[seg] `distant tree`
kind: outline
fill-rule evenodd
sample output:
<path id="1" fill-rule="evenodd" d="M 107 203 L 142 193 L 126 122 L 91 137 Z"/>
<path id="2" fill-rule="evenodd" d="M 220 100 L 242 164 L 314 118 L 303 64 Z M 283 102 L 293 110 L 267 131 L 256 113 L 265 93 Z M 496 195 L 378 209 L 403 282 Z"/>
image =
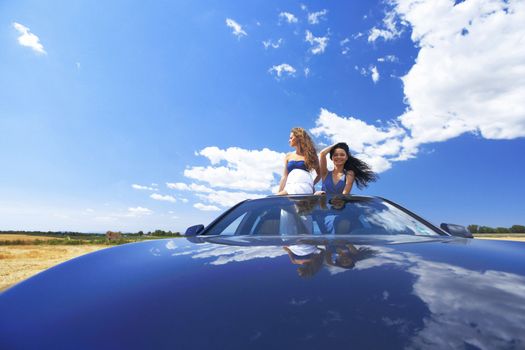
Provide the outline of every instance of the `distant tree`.
<path id="1" fill-rule="evenodd" d="M 472 224 L 468 226 L 468 229 L 470 233 L 474 233 L 473 234 L 478 232 L 478 230 L 479 226 L 474 224 Z"/>
<path id="2" fill-rule="evenodd" d="M 497 227 L 496 230 L 497 233 L 508 233 L 511 231 L 507 228 L 503 227 Z"/>
<path id="3" fill-rule="evenodd" d="M 481 233 L 493 233 L 497 231 L 494 228 L 486 226 L 481 226 L 480 228 L 479 226 L 478 232 Z"/>
<path id="4" fill-rule="evenodd" d="M 142 230 L 138 232 L 139 237 L 140 236 L 143 236 L 144 234 L 144 233 Z"/>
<path id="5" fill-rule="evenodd" d="M 515 233 L 525 233 L 525 226 L 521 225 L 514 225 L 510 228 L 510 232 Z"/>

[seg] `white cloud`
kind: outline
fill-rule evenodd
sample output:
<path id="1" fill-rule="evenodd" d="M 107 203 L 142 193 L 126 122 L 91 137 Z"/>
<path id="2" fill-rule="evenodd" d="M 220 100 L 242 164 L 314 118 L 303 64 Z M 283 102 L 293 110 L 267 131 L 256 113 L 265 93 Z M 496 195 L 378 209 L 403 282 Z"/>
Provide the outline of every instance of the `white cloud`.
<path id="1" fill-rule="evenodd" d="M 371 67 L 370 65 L 370 70 L 372 79 L 374 83 L 377 83 L 379 81 L 380 75 L 378 71 L 377 67 L 372 65 Z"/>
<path id="2" fill-rule="evenodd" d="M 294 76 L 295 72 L 296 74 L 296 69 L 292 66 L 286 63 L 282 63 L 284 64 L 276 65 L 272 66 L 268 71 L 270 73 L 275 73 L 279 78 L 283 76 L 285 73 L 289 76 Z"/>
<path id="3" fill-rule="evenodd" d="M 354 66 L 354 69 L 359 72 L 362 76 L 369 76 L 371 77 L 373 82 L 376 83 L 379 81 L 380 77 L 379 71 L 375 65 L 371 65 L 367 67 L 368 68 L 362 67 Z"/>
<path id="4" fill-rule="evenodd" d="M 350 51 L 348 45 L 350 41 L 350 39 L 348 38 L 346 38 L 341 41 L 340 40 L 341 52 L 343 55 L 347 55 Z"/>
<path id="5" fill-rule="evenodd" d="M 329 39 L 327 36 L 323 37 L 314 37 L 312 33 L 311 32 L 307 30 L 305 40 L 313 46 L 310 50 L 313 54 L 320 54 L 324 52 L 328 43 Z"/>
<path id="6" fill-rule="evenodd" d="M 186 191 L 200 192 L 209 193 L 214 191 L 210 188 L 206 187 L 206 186 L 193 183 L 189 184 L 190 185 L 183 183 L 167 183 L 167 187 L 171 189 Z"/>
<path id="7" fill-rule="evenodd" d="M 297 23 L 298 21 L 297 17 L 293 14 L 288 12 L 283 12 L 279 13 L 279 18 L 285 20 L 289 23 Z"/>
<path id="8" fill-rule="evenodd" d="M 322 10 L 317 12 L 312 13 L 308 13 L 308 20 L 309 24 L 318 24 L 320 19 L 324 19 L 324 16 L 329 12 L 325 9 Z"/>
<path id="9" fill-rule="evenodd" d="M 21 35 L 17 38 L 20 45 L 25 46 L 30 48 L 34 51 L 39 54 L 47 54 L 43 46 L 40 42 L 39 37 L 31 32 L 29 28 L 19 23 L 15 22 L 14 21 L 13 26 Z"/>
<path id="10" fill-rule="evenodd" d="M 174 203 L 176 202 L 176 198 L 170 195 L 161 195 L 157 193 L 155 193 L 150 195 L 150 198 L 161 201 L 166 201 Z"/>
<path id="11" fill-rule="evenodd" d="M 166 186 L 171 189 L 180 190 L 190 190 L 189 186 L 187 184 L 178 182 L 180 183 L 166 183 Z"/>
<path id="12" fill-rule="evenodd" d="M 192 259 L 204 259 L 217 258 L 209 263 L 212 265 L 221 265 L 229 263 L 246 261 L 259 258 L 273 258 L 288 254 L 282 247 L 257 246 L 253 247 L 224 246 L 217 245 L 212 247 L 206 247 L 202 248 L 196 254 L 192 255 Z"/>
<path id="13" fill-rule="evenodd" d="M 397 14 L 395 10 L 393 10 L 386 13 L 382 23 L 382 28 L 373 27 L 369 32 L 368 38 L 368 42 L 375 42 L 377 39 L 382 38 L 386 41 L 392 40 L 400 37 L 403 32 L 403 28 L 404 22 L 399 23 Z"/>
<path id="14" fill-rule="evenodd" d="M 467 132 L 475 132 L 488 139 L 511 139 L 525 136 L 525 48 L 525 2 L 488 0 L 466 1 L 455 6 L 453 2 L 415 1 L 399 0 L 396 7 L 397 12 L 412 26 L 412 39 L 421 47 L 415 64 L 403 78 L 405 99 L 408 104 L 407 110 L 399 119 L 403 126 L 410 130 L 412 138 L 406 142 L 414 148 L 423 143 L 444 141 Z"/>
<path id="15" fill-rule="evenodd" d="M 324 136 L 334 141 L 347 140 L 353 150 L 367 159 L 377 172 L 390 168 L 392 162 L 414 158 L 422 144 L 445 141 L 467 132 L 479 133 L 483 137 L 489 139 L 511 139 L 525 136 L 525 105 L 522 100 L 525 95 L 525 51 L 522 44 L 525 33 L 525 3 L 518 4 L 501 1 L 478 0 L 475 5 L 467 1 L 454 6 L 452 2 L 397 0 L 395 9 L 412 29 L 412 39 L 421 47 L 415 64 L 403 78 L 405 98 L 407 109 L 395 122 L 385 127 L 377 127 L 351 117 L 346 119 L 322 109 L 312 133 L 318 136 Z M 361 74 L 375 74 L 370 67 L 368 71 L 361 68 Z"/>
<path id="16" fill-rule="evenodd" d="M 283 43 L 283 39 L 281 38 L 276 41 L 275 42 L 270 39 L 267 40 L 262 42 L 265 49 L 271 48 L 270 47 L 275 49 L 279 48 L 282 43 Z"/>
<path id="17" fill-rule="evenodd" d="M 229 18 L 227 18 L 226 21 L 226 25 L 229 27 L 233 29 L 233 31 L 232 33 L 239 38 L 243 36 L 247 36 L 247 34 L 242 28 L 242 26 L 233 20 Z"/>
<path id="18" fill-rule="evenodd" d="M 218 190 L 207 194 L 198 194 L 197 193 L 198 197 L 211 203 L 220 205 L 224 207 L 230 207 L 238 203 L 247 199 L 253 199 L 262 198 L 266 196 L 266 195 L 242 192 L 234 192 L 228 191 Z"/>
<path id="19" fill-rule="evenodd" d="M 220 211 L 220 208 L 217 207 L 212 205 L 205 205 L 201 203 L 197 203 L 193 205 L 195 208 L 204 211 Z"/>
<path id="20" fill-rule="evenodd" d="M 136 184 L 132 184 L 132 186 L 130 186 L 134 189 L 141 190 L 143 190 L 155 191 L 158 190 L 152 187 L 145 186 Z"/>
<path id="21" fill-rule="evenodd" d="M 260 150 L 248 150 L 236 147 L 231 147 L 223 150 L 216 147 L 207 147 L 197 153 L 211 160 L 211 166 L 202 167 L 202 166 L 189 167 L 184 171 L 184 175 L 189 178 L 207 183 L 213 187 L 219 187 L 230 189 L 257 191 L 269 191 L 276 181 L 275 176 L 280 176 L 282 172 L 282 165 L 285 154 L 273 151 L 267 148 Z"/>
<path id="22" fill-rule="evenodd" d="M 185 198 L 180 198 L 181 202 L 186 203 L 188 203 L 189 200 Z"/>
<path id="23" fill-rule="evenodd" d="M 407 135 L 405 130 L 396 124 L 387 125 L 386 127 L 380 127 L 368 124 L 363 121 L 353 117 L 345 117 L 339 116 L 322 108 L 316 122 L 316 127 L 310 130 L 314 136 L 329 138 L 333 142 L 347 142 L 352 151 L 356 153 L 355 155 L 369 164 L 375 171 L 380 172 L 387 170 L 391 167 L 391 162 L 396 160 L 402 150 L 403 145 L 402 142 Z"/>
<path id="24" fill-rule="evenodd" d="M 386 55 L 386 56 L 378 58 L 377 61 L 380 62 L 397 62 L 400 60 L 394 55 Z"/>
<path id="25" fill-rule="evenodd" d="M 128 216 L 140 216 L 149 215 L 153 213 L 153 211 L 147 208 L 142 207 L 138 206 L 139 207 L 132 207 L 128 208 Z"/>
<path id="26" fill-rule="evenodd" d="M 310 73 L 310 68 L 306 67 L 304 70 L 304 73 L 305 77 L 308 77 Z"/>

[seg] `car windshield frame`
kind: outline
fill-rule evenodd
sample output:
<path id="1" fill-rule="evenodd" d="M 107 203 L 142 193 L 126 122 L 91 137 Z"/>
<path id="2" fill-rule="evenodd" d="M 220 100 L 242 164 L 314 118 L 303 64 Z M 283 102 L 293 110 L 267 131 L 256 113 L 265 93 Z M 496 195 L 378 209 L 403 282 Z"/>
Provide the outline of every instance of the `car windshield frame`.
<path id="1" fill-rule="evenodd" d="M 329 196 L 323 195 L 292 195 L 288 196 L 270 196 L 264 198 L 244 201 L 226 211 L 206 227 L 200 235 L 205 236 L 296 236 L 329 236 L 334 235 L 338 236 L 347 235 L 353 236 L 362 235 L 406 235 L 436 237 L 450 236 L 448 234 L 431 223 L 401 206 L 385 198 L 364 196 L 346 195 Z M 345 205 L 355 206 L 364 205 L 382 206 L 392 211 L 397 215 L 405 215 L 398 224 L 412 223 L 418 228 L 415 233 L 412 226 L 407 225 L 397 233 L 391 229 L 379 229 L 379 227 L 352 231 L 345 233 L 336 232 L 335 229 L 327 230 L 322 220 L 331 215 L 335 217 L 344 213 Z M 269 211 L 274 210 L 281 210 L 281 215 L 285 214 L 289 216 L 291 230 L 283 230 L 282 223 L 278 231 L 275 227 L 269 233 L 259 234 L 255 228 L 257 224 L 254 220 L 261 217 L 263 211 Z M 234 222 L 239 221 L 234 232 L 223 232 Z M 342 205 L 342 210 L 334 205 L 338 200 Z M 288 209 L 292 207 L 296 209 L 296 213 Z M 303 228 L 305 223 L 310 229 Z M 305 217 L 311 215 L 310 219 Z"/>

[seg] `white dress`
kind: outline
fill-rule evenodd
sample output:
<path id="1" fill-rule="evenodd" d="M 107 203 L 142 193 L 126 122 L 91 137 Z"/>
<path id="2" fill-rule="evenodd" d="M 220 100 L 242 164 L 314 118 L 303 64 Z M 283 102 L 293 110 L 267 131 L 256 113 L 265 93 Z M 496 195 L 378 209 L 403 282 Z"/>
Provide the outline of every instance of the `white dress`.
<path id="1" fill-rule="evenodd" d="M 288 174 L 284 189 L 289 195 L 304 194 L 314 194 L 314 186 L 313 179 L 310 172 L 300 168 L 296 168 L 291 170 Z M 313 223 L 311 217 L 301 217 L 296 214 L 292 214 L 284 210 L 281 210 L 280 230 L 280 234 L 285 235 L 311 234 L 313 230 Z M 302 220 L 303 225 L 301 225 L 296 221 L 298 219 Z M 306 229 L 306 232 L 302 231 Z"/>
<path id="2" fill-rule="evenodd" d="M 311 175 L 308 171 L 300 169 L 294 169 L 289 172 L 284 189 L 288 194 L 314 194 L 314 188 L 313 179 Z"/>

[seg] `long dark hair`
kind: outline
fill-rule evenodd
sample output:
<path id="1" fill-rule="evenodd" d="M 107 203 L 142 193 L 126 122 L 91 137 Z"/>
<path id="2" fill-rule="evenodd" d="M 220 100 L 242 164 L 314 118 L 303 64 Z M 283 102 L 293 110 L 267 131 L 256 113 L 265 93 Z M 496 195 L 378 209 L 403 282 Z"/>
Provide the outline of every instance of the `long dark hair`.
<path id="1" fill-rule="evenodd" d="M 348 157 L 348 159 L 343 167 L 347 173 L 350 169 L 354 172 L 355 176 L 355 181 L 357 185 L 360 189 L 367 187 L 369 182 L 373 182 L 378 179 L 378 175 L 372 171 L 369 165 L 359 159 L 352 156 L 349 149 L 348 145 L 344 142 L 340 142 L 333 146 L 330 151 L 330 158 L 331 160 L 336 149 L 340 149 L 344 150 Z"/>

